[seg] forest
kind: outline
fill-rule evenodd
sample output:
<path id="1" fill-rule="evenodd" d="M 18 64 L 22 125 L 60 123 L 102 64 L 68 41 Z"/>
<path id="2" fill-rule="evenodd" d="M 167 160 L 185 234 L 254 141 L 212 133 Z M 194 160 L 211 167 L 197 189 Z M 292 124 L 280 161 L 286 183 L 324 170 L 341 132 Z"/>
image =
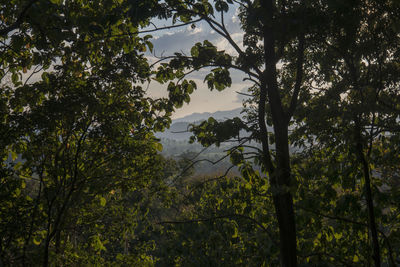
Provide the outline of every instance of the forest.
<path id="1" fill-rule="evenodd" d="M 0 193 L 0 266 L 283 266 L 400 266 L 400 0 L 53 0 L 0 0 Z M 166 155 L 157 134 L 170 128 L 173 114 L 184 105 L 191 105 L 191 96 L 203 86 L 214 93 L 232 89 L 239 74 L 249 85 L 244 92 L 241 116 L 223 120 L 211 118 L 188 126 L 190 140 L 201 152 L 187 151 L 177 158 Z M 182 51 L 177 41 L 175 52 L 151 57 L 158 34 L 164 30 L 195 29 L 201 22 L 229 46 L 230 50 L 219 49 L 216 43 L 206 39 L 193 43 L 189 52 Z M 195 174 L 196 164 L 223 162 L 223 167 L 201 174 Z M 243 34 L 240 41 L 230 32 L 229 17 L 234 11 L 237 21 Z M 148 93 L 148 88 L 163 87 L 166 96 L 157 97 Z M 211 157 L 201 158 L 201 153 L 209 149 Z M 193 78 L 194 73 L 202 76 L 203 84 Z M 172 141 L 167 146 L 176 147 Z"/>

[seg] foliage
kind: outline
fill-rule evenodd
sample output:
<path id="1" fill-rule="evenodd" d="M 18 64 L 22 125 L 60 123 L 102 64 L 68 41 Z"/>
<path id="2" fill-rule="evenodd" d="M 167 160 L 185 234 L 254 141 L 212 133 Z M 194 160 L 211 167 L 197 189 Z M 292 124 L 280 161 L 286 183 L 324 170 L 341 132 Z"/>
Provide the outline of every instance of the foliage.
<path id="1" fill-rule="evenodd" d="M 203 266 L 214 265 L 228 266 L 232 264 L 237 265 L 243 265 L 260 266 L 270 259 L 276 264 L 277 247 L 274 245 L 277 233 L 273 230 L 276 223 L 271 212 L 272 202 L 264 203 L 264 198 L 261 193 L 265 193 L 267 184 L 260 186 L 263 182 L 255 171 L 246 176 L 249 181 L 239 177 L 230 176 L 230 179 L 222 176 L 218 180 L 211 177 L 185 183 L 187 189 L 181 189 L 173 206 L 183 212 L 177 217 L 169 218 L 171 214 L 166 214 L 162 222 L 164 239 L 160 240 L 160 248 L 156 250 L 160 265 L 171 265 L 186 266 L 192 264 L 199 264 Z"/>
<path id="2" fill-rule="evenodd" d="M 374 263 L 379 267 L 382 260 L 393 266 L 395 256 L 390 251 L 390 243 L 397 242 L 396 231 L 389 238 L 379 225 L 380 215 L 375 216 L 374 205 L 381 195 L 373 190 L 374 183 L 388 185 L 378 172 L 371 156 L 375 145 L 379 146 L 381 138 L 397 136 L 397 131 L 393 126 L 397 121 L 398 70 L 397 65 L 398 43 L 398 5 L 393 1 L 274 1 L 236 2 L 215 2 L 215 4 L 193 1 L 187 2 L 173 2 L 175 15 L 185 21 L 198 18 L 203 20 L 232 46 L 237 55 L 226 55 L 207 40 L 194 45 L 189 57 L 178 53 L 159 69 L 168 69 L 180 79 L 188 73 L 204 68 L 212 68 L 204 80 L 210 90 L 228 88 L 231 82 L 228 72 L 232 69 L 243 71 L 254 84 L 248 91 L 253 97 L 246 102 L 247 122 L 229 120 L 225 122 L 217 122 L 211 118 L 206 122 L 192 128 L 194 135 L 192 141 L 199 140 L 204 146 L 217 145 L 236 136 L 242 128 L 251 131 L 250 137 L 238 139 L 244 142 L 254 140 L 262 144 L 262 150 L 255 148 L 247 159 L 253 159 L 268 175 L 271 191 L 264 197 L 273 199 L 280 233 L 281 265 L 286 266 L 296 266 L 298 261 L 305 260 L 324 265 L 338 261 L 345 265 Z M 238 8 L 241 26 L 244 31 L 243 48 L 233 41 L 224 23 L 224 15 L 229 8 Z M 315 172 L 324 173 L 324 159 L 319 158 L 321 154 L 333 160 L 327 163 L 339 180 L 315 179 L 323 184 L 316 192 L 307 178 L 315 176 L 311 173 L 297 171 L 305 166 Z M 326 197 L 336 199 L 347 199 L 355 205 L 347 212 L 341 213 L 342 206 L 316 207 L 309 201 L 316 195 Z M 351 231 L 352 239 L 341 238 L 344 227 L 333 225 L 315 217 L 308 221 L 308 210 L 317 211 L 319 217 L 342 221 Z M 229 151 L 233 164 L 241 166 L 247 162 L 239 145 L 236 151 Z M 305 228 L 304 222 L 312 223 L 321 231 L 316 237 Z M 290 143 L 309 153 L 289 154 Z M 351 249 L 358 238 L 360 250 Z M 346 190 L 348 184 L 353 184 L 350 195 Z M 316 164 L 320 169 L 313 169 L 309 162 Z M 268 131 L 266 124 L 272 125 L 272 133 Z M 349 220 L 356 214 L 359 221 Z M 338 243 L 333 239 L 337 230 Z M 367 245 L 370 232 L 371 244 Z M 295 257 L 298 250 L 300 258 Z M 297 215 L 295 219 L 293 206 Z M 297 202 L 304 204 L 298 207 Z"/>
<path id="3" fill-rule="evenodd" d="M 1 48 L 1 124 L 1 151 L 2 159 L 1 194 L 3 202 L 0 219 L 2 227 L 0 242 L 0 263 L 7 265 L 63 265 L 78 264 L 103 265 L 118 262 L 122 265 L 143 262 L 150 264 L 154 261 L 146 255 L 153 248 L 150 242 L 135 239 L 137 229 L 146 229 L 145 216 L 146 205 L 156 193 L 163 190 L 163 175 L 158 167 L 163 160 L 157 153 L 162 147 L 152 133 L 157 130 L 161 130 L 170 123 L 169 115 L 174 106 L 166 99 L 152 99 L 146 96 L 142 84 L 149 80 L 150 69 L 144 54 L 147 48 L 151 49 L 150 36 L 138 37 L 138 29 L 148 24 L 148 15 L 129 18 L 133 8 L 132 3 L 124 1 L 50 1 L 2 1 Z M 121 228 L 125 233 L 124 245 L 121 239 Z M 135 250 L 129 249 L 130 243 L 135 245 Z M 119 220 L 124 215 L 125 220 Z"/>
<path id="4" fill-rule="evenodd" d="M 366 266 L 397 265 L 400 259 L 399 204 L 399 106 L 399 1 L 330 0 L 316 1 L 130 1 L 81 1 L 15 0 L 0 2 L 0 157 L 0 265 L 113 266 L 220 266 L 232 265 L 257 266 Z M 209 70 L 203 79 L 209 90 L 225 90 L 232 85 L 230 70 L 242 71 L 253 84 L 248 90 L 250 97 L 244 104 L 244 119 L 234 118 L 222 122 L 211 118 L 190 128 L 194 135 L 191 140 L 213 149 L 233 140 L 237 142 L 225 155 L 239 173 L 229 175 L 230 167 L 221 174 L 193 176 L 194 151 L 185 151 L 179 159 L 163 158 L 159 153 L 163 148 L 153 133 L 169 127 L 171 112 L 188 102 L 197 85 L 188 75 L 202 69 Z M 233 47 L 235 53 L 230 55 L 207 40 L 194 44 L 188 56 L 180 52 L 162 59 L 151 67 L 144 53 L 152 50 L 151 36 L 139 33 L 155 18 L 171 20 L 173 28 L 203 21 Z M 225 25 L 224 17 L 229 9 L 237 9 L 243 33 L 243 47 L 234 42 Z M 147 95 L 144 84 L 152 80 L 166 85 L 168 98 L 153 99 Z"/>

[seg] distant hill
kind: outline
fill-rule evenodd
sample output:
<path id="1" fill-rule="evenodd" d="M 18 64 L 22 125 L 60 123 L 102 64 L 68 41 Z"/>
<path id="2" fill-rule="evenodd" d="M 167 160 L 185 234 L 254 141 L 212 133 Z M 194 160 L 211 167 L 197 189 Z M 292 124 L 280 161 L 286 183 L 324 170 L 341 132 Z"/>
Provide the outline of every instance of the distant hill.
<path id="1" fill-rule="evenodd" d="M 229 119 L 235 117 L 241 117 L 243 116 L 239 113 L 242 111 L 242 108 L 238 108 L 236 109 L 225 111 L 217 111 L 212 113 L 208 112 L 200 113 L 195 113 L 188 115 L 184 117 L 173 120 L 173 123 L 182 122 L 189 122 L 191 123 L 208 119 L 209 117 L 213 117 L 214 119 L 219 120 Z"/>
<path id="2" fill-rule="evenodd" d="M 223 143 L 220 147 L 212 146 L 204 150 L 200 143 L 189 144 L 189 139 L 192 133 L 187 131 L 190 124 L 194 123 L 196 124 L 208 119 L 210 117 L 220 121 L 237 117 L 243 118 L 241 113 L 242 108 L 233 109 L 233 110 L 223 111 L 219 111 L 212 113 L 208 112 L 191 114 L 184 117 L 173 120 L 171 126 L 163 132 L 156 133 L 156 137 L 160 139 L 163 146 L 163 151 L 161 152 L 164 156 L 171 157 L 175 159 L 180 159 L 187 156 L 190 159 L 200 160 L 201 161 L 194 166 L 195 175 L 214 174 L 217 172 L 224 173 L 231 165 L 229 157 L 227 157 L 220 161 L 219 160 L 225 156 L 228 149 L 234 145 L 234 143 Z M 238 173 L 237 168 L 233 168 L 232 173 Z M 209 162 L 218 162 L 218 164 L 213 164 Z"/>
<path id="3" fill-rule="evenodd" d="M 193 123 L 191 122 L 173 122 L 170 127 L 170 128 L 165 130 L 164 132 L 160 132 L 156 133 L 156 137 L 162 139 L 168 139 L 175 140 L 179 141 L 188 140 L 192 134 L 193 133 L 188 132 L 188 128 L 190 123 Z"/>
<path id="4" fill-rule="evenodd" d="M 206 120 L 210 117 L 212 117 L 217 120 L 221 120 L 230 119 L 236 117 L 242 117 L 242 114 L 240 114 L 242 108 L 233 109 L 233 110 L 223 111 L 219 111 L 212 113 L 208 112 L 200 113 L 194 113 L 178 119 L 172 120 L 172 123 L 169 129 L 167 129 L 163 132 L 156 133 L 156 137 L 163 139 L 169 139 L 181 141 L 184 140 L 189 140 L 191 133 L 187 132 L 189 124 L 199 122 Z"/>

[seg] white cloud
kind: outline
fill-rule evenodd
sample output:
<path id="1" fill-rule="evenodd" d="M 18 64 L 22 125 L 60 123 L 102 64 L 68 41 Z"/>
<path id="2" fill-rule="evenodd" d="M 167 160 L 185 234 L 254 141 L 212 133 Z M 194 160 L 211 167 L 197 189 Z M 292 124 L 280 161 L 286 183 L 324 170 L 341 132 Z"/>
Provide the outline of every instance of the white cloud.
<path id="1" fill-rule="evenodd" d="M 202 27 L 196 25 L 193 29 L 191 25 L 188 25 L 186 29 L 186 31 L 187 31 L 189 35 L 199 34 L 199 33 L 203 32 L 203 31 Z"/>
<path id="2" fill-rule="evenodd" d="M 177 33 L 175 32 L 170 31 L 166 31 L 161 35 L 153 36 L 153 40 L 156 40 L 160 38 L 160 37 L 173 35 Z M 179 32 L 181 32 L 180 30 Z"/>
<path id="3" fill-rule="evenodd" d="M 244 101 L 242 100 L 250 99 L 248 98 L 250 97 L 245 94 L 249 94 L 248 89 L 250 87 L 250 83 L 249 85 L 247 85 L 240 90 L 238 91 L 236 91 L 236 102 L 241 103 Z"/>
<path id="4" fill-rule="evenodd" d="M 234 15 L 232 18 L 232 22 L 235 23 L 237 23 L 239 21 L 238 17 Z"/>
<path id="5" fill-rule="evenodd" d="M 231 87 L 219 92 L 215 90 L 211 92 L 208 90 L 207 85 L 203 83 L 204 77 L 211 69 L 204 69 L 189 76 L 189 78 L 196 81 L 198 88 L 191 96 L 190 104 L 186 104 L 175 112 L 173 118 L 181 117 L 196 112 L 212 112 L 220 110 L 230 110 L 241 106 L 241 102 L 237 93 L 250 86 L 248 82 L 243 82 L 243 74 L 238 71 L 231 71 L 231 75 L 233 83 Z M 177 52 L 182 52 L 190 55 L 190 49 L 195 43 L 207 40 L 216 45 L 219 50 L 223 50 L 232 55 L 238 55 L 233 47 L 222 37 L 212 29 L 204 22 L 199 22 L 194 29 L 190 25 L 157 34 L 157 38 L 153 38 L 155 55 L 149 56 L 149 61 L 153 62 L 161 55 L 167 56 Z M 225 24 L 233 39 L 242 49 L 243 45 L 243 33 L 241 29 L 237 10 L 231 9 L 226 15 Z M 149 86 L 148 92 L 149 96 L 156 97 L 164 97 L 168 95 L 167 90 L 167 84 L 161 85 L 154 81 Z"/>
<path id="6" fill-rule="evenodd" d="M 191 96 L 191 100 L 188 104 L 184 104 L 182 108 L 176 110 L 173 115 L 173 118 L 177 118 L 185 116 L 191 114 L 195 112 L 214 112 L 220 110 L 229 110 L 241 107 L 241 101 L 238 101 L 238 95 L 236 92 L 245 90 L 243 88 L 247 88 L 248 84 L 244 83 L 234 83 L 231 87 L 224 90 L 220 92 L 216 90 L 211 91 L 208 89 L 206 84 L 204 84 L 202 79 L 194 78 L 193 79 L 196 83 L 198 88 L 193 93 Z M 165 97 L 168 95 L 167 88 L 167 84 L 160 84 L 154 81 L 153 80 L 150 84 L 147 92 L 150 97 L 156 98 Z"/>
<path id="7" fill-rule="evenodd" d="M 222 38 L 219 38 L 217 43 L 216 44 L 216 45 L 219 50 L 223 50 L 227 53 L 231 54 L 232 55 L 239 55 L 229 42 L 225 38 L 221 37 Z M 242 50 L 243 46 L 243 37 L 244 33 L 242 32 L 232 33 L 231 36 L 232 39 Z"/>
<path id="8" fill-rule="evenodd" d="M 218 36 L 216 33 L 212 34 L 205 26 L 200 23 L 199 22 L 193 30 L 190 25 L 178 31 L 173 32 L 173 34 L 165 34 L 156 39 L 154 37 L 153 40 L 154 48 L 158 56 L 164 52 L 164 55 L 169 55 L 175 52 L 181 52 L 188 53 L 193 45 L 197 42 L 201 42 L 207 39 L 207 40 L 214 41 Z"/>
<path id="9" fill-rule="evenodd" d="M 191 96 L 191 100 L 189 104 L 185 104 L 182 108 L 179 109 L 174 113 L 173 118 L 177 118 L 185 116 L 191 114 L 195 112 L 214 112 L 220 110 L 229 110 L 241 107 L 241 103 L 237 102 L 237 94 L 234 92 L 239 90 L 244 87 L 244 84 L 235 84 L 230 88 L 225 89 L 225 90 L 220 92 L 216 90 L 210 91 L 207 87 L 202 80 L 195 80 L 197 84 L 198 88 Z"/>
<path id="10" fill-rule="evenodd" d="M 239 10 L 238 7 L 235 11 L 234 15 L 232 17 L 232 22 L 235 23 L 239 23 L 239 16 L 238 18 L 239 14 Z"/>

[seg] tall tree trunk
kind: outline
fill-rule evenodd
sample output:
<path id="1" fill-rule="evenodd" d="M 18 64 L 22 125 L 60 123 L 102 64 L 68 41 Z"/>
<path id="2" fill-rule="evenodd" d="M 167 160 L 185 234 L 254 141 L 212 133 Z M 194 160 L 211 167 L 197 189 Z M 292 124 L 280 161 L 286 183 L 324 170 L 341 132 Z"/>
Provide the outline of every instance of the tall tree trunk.
<path id="1" fill-rule="evenodd" d="M 373 200 L 371 186 L 370 170 L 369 165 L 364 152 L 362 141 L 360 123 L 358 119 L 355 120 L 356 128 L 356 150 L 357 156 L 360 162 L 363 169 L 363 173 L 365 186 L 365 191 L 366 201 L 368 213 L 368 217 L 369 221 L 368 220 L 369 229 L 371 233 L 371 240 L 373 251 L 372 257 L 375 265 L 375 267 L 380 267 L 381 265 L 380 248 L 378 236 L 375 216 L 374 211 Z"/>
<path id="2" fill-rule="evenodd" d="M 266 86 L 261 86 L 260 95 L 260 100 L 258 108 L 258 115 L 260 131 L 261 136 L 260 137 L 262 143 L 264 163 L 268 171 L 271 185 L 274 189 L 273 201 L 278 222 L 280 238 L 280 258 L 282 266 L 297 266 L 297 252 L 296 248 L 297 244 L 295 221 L 295 216 L 293 206 L 293 199 L 289 190 L 290 186 L 290 177 L 291 173 L 290 168 L 290 158 L 288 144 L 288 128 L 282 127 L 274 126 L 277 143 L 276 141 L 276 166 L 272 163 L 268 143 L 268 134 L 265 122 Z"/>
<path id="3" fill-rule="evenodd" d="M 293 206 L 293 199 L 290 192 L 291 180 L 290 159 L 288 143 L 288 128 L 283 125 L 278 125 L 274 127 L 275 131 L 276 145 L 276 157 L 277 167 L 275 173 L 277 192 L 273 197 L 274 204 L 279 227 L 280 241 L 281 262 L 282 266 L 297 266 L 297 243 L 295 221 L 295 216 Z"/>
<path id="4" fill-rule="evenodd" d="M 375 266 L 376 267 L 380 267 L 381 265 L 380 248 L 374 211 L 373 202 L 372 192 L 371 187 L 370 170 L 368 161 L 364 153 L 364 144 L 362 134 L 361 120 L 362 112 L 354 117 L 355 128 L 355 132 L 354 132 L 356 155 L 363 169 L 363 173 L 365 185 L 365 191 L 368 214 L 368 224 L 370 229 L 371 235 L 371 240 L 373 251 L 373 256 L 372 256 Z M 364 96 L 358 81 L 359 77 L 358 72 L 359 72 L 350 56 L 346 56 L 345 61 L 349 68 L 352 80 L 355 90 L 359 93 L 362 105 L 365 105 L 364 100 Z"/>
<path id="5" fill-rule="evenodd" d="M 297 266 L 296 247 L 296 231 L 294 222 L 294 218 L 293 201 L 292 197 L 290 193 L 279 193 L 273 197 L 273 200 L 278 221 L 279 226 L 280 246 L 280 251 L 281 263 L 283 267 L 292 266 Z"/>
<path id="6" fill-rule="evenodd" d="M 49 231 L 50 231 L 48 227 L 48 230 L 45 243 L 44 252 L 43 263 L 43 267 L 47 267 L 49 264 L 49 251 L 50 241 L 51 239 L 49 235 Z"/>
<path id="7" fill-rule="evenodd" d="M 40 179 L 39 184 L 38 194 L 36 198 L 35 205 L 32 212 L 31 217 L 30 227 L 29 228 L 28 235 L 25 239 L 23 247 L 22 260 L 22 266 L 26 266 L 26 252 L 27 248 L 29 245 L 32 235 L 37 212 L 41 196 L 43 180 L 43 168 L 42 168 L 39 175 Z"/>
<path id="8" fill-rule="evenodd" d="M 275 8 L 273 0 L 261 0 L 262 7 L 265 12 L 263 31 L 264 37 L 264 51 L 265 69 L 263 73 L 262 82 L 263 85 L 260 92 L 260 99 L 266 92 L 268 96 L 268 101 L 271 111 L 274 128 L 276 147 L 276 166 L 272 174 L 270 172 L 271 185 L 275 188 L 273 198 L 274 205 L 279 227 L 280 243 L 280 251 L 281 265 L 284 267 L 293 267 L 297 266 L 297 242 L 295 222 L 295 216 L 293 206 L 293 199 L 290 192 L 291 180 L 288 129 L 288 115 L 283 108 L 281 98 L 278 87 L 277 78 L 275 44 L 275 40 L 273 24 L 274 17 L 273 13 Z"/>
<path id="9" fill-rule="evenodd" d="M 60 254 L 61 250 L 61 232 L 59 229 L 56 234 L 55 243 L 55 253 L 57 257 Z"/>
<path id="10" fill-rule="evenodd" d="M 369 225 L 371 233 L 373 249 L 373 257 L 372 255 L 375 265 L 375 267 L 380 267 L 381 265 L 380 252 L 380 247 L 378 238 L 377 229 L 374 211 L 372 194 L 370 176 L 369 167 L 364 155 L 363 154 L 362 160 L 363 170 L 364 172 L 365 186 L 366 199 L 368 210 L 369 221 Z"/>

